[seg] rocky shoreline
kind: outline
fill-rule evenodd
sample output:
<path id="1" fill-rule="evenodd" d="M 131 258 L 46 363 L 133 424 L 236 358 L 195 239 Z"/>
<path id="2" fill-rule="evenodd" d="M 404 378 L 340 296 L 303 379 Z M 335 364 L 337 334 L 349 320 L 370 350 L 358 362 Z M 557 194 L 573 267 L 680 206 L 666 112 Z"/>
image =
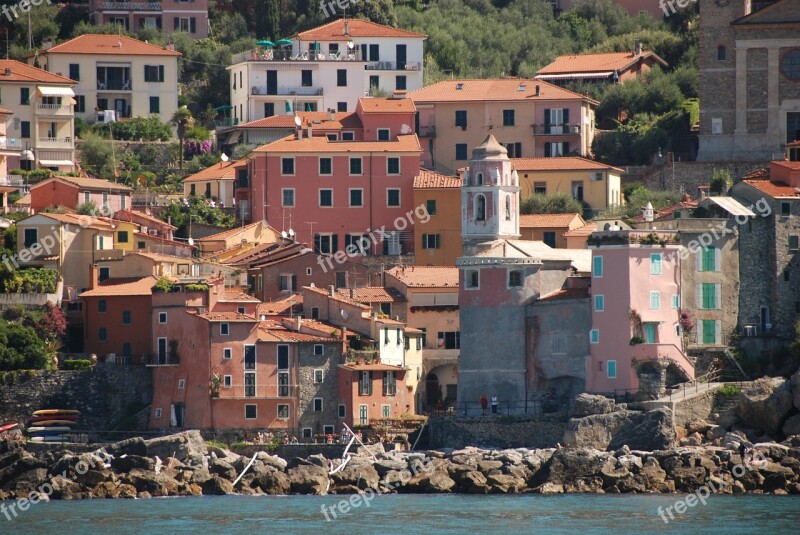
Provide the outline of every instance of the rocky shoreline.
<path id="1" fill-rule="evenodd" d="M 206 445 L 198 431 L 193 431 L 147 440 L 132 438 L 90 453 L 75 453 L 65 450 L 31 452 L 15 441 L 0 442 L 0 500 L 23 500 L 117 498 L 143 498 L 165 496 L 220 495 L 350 494 L 360 492 L 504 494 L 524 493 L 690 493 L 707 486 L 719 493 L 800 494 L 800 434 L 779 444 L 773 442 L 753 445 L 744 464 L 738 450 L 745 437 L 734 432 L 726 435 L 721 446 L 694 446 L 652 451 L 632 451 L 626 446 L 614 451 L 579 448 L 486 450 L 472 447 L 459 450 L 405 451 L 359 450 L 343 467 L 331 474 L 342 461 L 327 459 L 321 455 L 285 460 L 265 452 L 257 452 L 250 467 L 244 471 L 252 459 L 221 448 Z M 753 451 L 758 453 L 756 462 L 749 459 Z"/>

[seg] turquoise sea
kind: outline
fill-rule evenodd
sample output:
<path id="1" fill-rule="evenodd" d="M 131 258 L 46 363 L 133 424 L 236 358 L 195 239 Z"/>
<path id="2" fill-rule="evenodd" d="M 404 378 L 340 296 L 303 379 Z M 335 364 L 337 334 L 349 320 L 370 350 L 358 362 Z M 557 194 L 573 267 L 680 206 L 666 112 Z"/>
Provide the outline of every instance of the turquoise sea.
<path id="1" fill-rule="evenodd" d="M 445 534 L 490 534 L 507 535 L 512 533 L 575 534 L 792 534 L 800 532 L 800 496 L 710 496 L 706 505 L 699 504 L 666 524 L 658 514 L 657 508 L 673 505 L 683 495 L 527 495 L 505 496 L 429 495 L 387 495 L 375 497 L 368 506 L 362 505 L 345 513 L 338 511 L 335 520 L 328 508 L 328 521 L 321 506 L 331 507 L 350 496 L 212 497 L 189 497 L 140 500 L 104 500 L 58 501 L 36 504 L 9 520 L 0 512 L 0 534 L 44 534 L 61 533 L 87 535 L 166 534 L 232 535 L 330 533 L 363 534 L 382 533 Z M 2 502 L 8 507 L 12 502 Z"/>

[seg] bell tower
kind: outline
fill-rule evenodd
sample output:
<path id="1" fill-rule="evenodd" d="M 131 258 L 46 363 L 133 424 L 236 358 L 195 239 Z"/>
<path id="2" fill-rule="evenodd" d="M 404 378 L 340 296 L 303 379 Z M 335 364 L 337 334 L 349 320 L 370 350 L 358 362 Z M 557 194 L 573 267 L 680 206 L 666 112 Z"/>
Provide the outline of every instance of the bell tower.
<path id="1" fill-rule="evenodd" d="M 483 143 L 473 150 L 469 168 L 463 172 L 462 201 L 462 239 L 465 256 L 472 256 L 481 249 L 479 244 L 502 239 L 519 239 L 519 182 L 517 173 L 513 169 L 506 149 L 490 133 Z"/>

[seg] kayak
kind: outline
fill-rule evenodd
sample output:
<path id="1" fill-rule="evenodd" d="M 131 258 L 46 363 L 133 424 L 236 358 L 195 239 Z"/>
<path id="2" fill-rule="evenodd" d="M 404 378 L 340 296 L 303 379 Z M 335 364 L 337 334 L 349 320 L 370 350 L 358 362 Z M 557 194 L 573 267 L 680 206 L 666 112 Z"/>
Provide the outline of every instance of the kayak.
<path id="1" fill-rule="evenodd" d="M 62 420 L 77 421 L 80 417 L 79 415 L 65 414 L 57 414 L 53 415 L 43 415 L 35 416 L 31 417 L 28 421 L 29 423 L 34 422 L 44 421 L 51 420 Z"/>
<path id="2" fill-rule="evenodd" d="M 80 415 L 80 411 L 76 410 L 64 409 L 47 409 L 45 410 L 38 410 L 33 413 L 33 416 L 54 415 L 60 414 L 69 415 Z"/>
<path id="3" fill-rule="evenodd" d="M 34 426 L 38 427 L 39 426 L 43 427 L 62 426 L 66 426 L 71 428 L 72 426 L 76 425 L 76 422 L 65 420 L 47 420 L 41 421 L 34 422 Z"/>
<path id="4" fill-rule="evenodd" d="M 16 428 L 19 425 L 16 423 L 11 423 L 13 424 L 9 424 L 1 426 L 0 427 L 0 433 Z"/>
<path id="5" fill-rule="evenodd" d="M 30 427 L 25 430 L 29 434 L 57 434 L 66 432 L 68 433 L 72 431 L 71 427 L 59 426 L 55 426 L 51 427 Z"/>
<path id="6" fill-rule="evenodd" d="M 40 436 L 32 437 L 28 439 L 31 442 L 69 442 L 70 440 L 69 436 L 59 435 L 55 435 L 53 436 Z"/>

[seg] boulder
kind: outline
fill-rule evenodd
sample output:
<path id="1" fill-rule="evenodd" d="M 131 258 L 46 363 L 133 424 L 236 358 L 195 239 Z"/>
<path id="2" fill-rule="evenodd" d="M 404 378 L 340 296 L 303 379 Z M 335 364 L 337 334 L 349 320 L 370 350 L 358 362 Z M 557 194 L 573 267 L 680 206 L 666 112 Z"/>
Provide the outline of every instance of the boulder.
<path id="1" fill-rule="evenodd" d="M 778 377 L 774 378 L 764 377 L 753 382 L 742 390 L 737 403 L 737 414 L 742 423 L 761 431 L 773 437 L 780 433 L 783 421 L 792 408 L 794 399 L 792 393 L 790 380 Z"/>
<path id="2" fill-rule="evenodd" d="M 139 493 L 146 492 L 151 496 L 174 496 L 179 494 L 179 488 L 180 484 L 172 478 L 164 474 L 144 471 L 139 469 L 132 469 L 129 473 L 123 476 L 123 482 L 133 485 Z"/>
<path id="3" fill-rule="evenodd" d="M 575 417 L 583 417 L 598 414 L 606 414 L 616 411 L 616 406 L 615 401 L 604 396 L 585 393 L 581 393 L 573 401 L 570 416 Z"/>
<path id="4" fill-rule="evenodd" d="M 490 493 L 499 493 L 503 494 L 523 492 L 527 486 L 525 480 L 511 475 L 503 474 L 493 474 L 486 477 L 487 482 L 490 486 Z"/>
<path id="5" fill-rule="evenodd" d="M 414 477 L 405 484 L 400 490 L 407 493 L 446 493 L 450 492 L 456 487 L 456 483 L 446 473 L 439 471 L 434 471 L 430 472 L 424 472 Z"/>
<path id="6" fill-rule="evenodd" d="M 164 460 L 174 457 L 183 462 L 193 465 L 201 465 L 203 459 L 208 453 L 207 447 L 198 430 L 193 430 L 176 434 L 152 439 L 144 441 L 147 448 L 147 456 L 152 457 L 157 456 Z"/>
<path id="7" fill-rule="evenodd" d="M 350 466 L 349 462 L 345 468 L 331 476 L 333 483 L 338 486 L 350 485 L 356 488 L 363 490 L 368 488 L 373 489 L 377 489 L 380 479 L 379 474 L 371 465 L 361 466 Z"/>
<path id="8" fill-rule="evenodd" d="M 289 479 L 292 492 L 304 494 L 315 494 L 322 495 L 326 494 L 329 482 L 328 473 L 327 469 L 320 466 L 312 465 L 300 465 L 287 470 L 287 475 Z"/>
<path id="9" fill-rule="evenodd" d="M 156 462 L 153 459 L 137 455 L 129 454 L 124 454 L 120 456 L 114 456 L 111 460 L 111 468 L 120 473 L 126 473 L 133 469 L 139 469 L 147 471 L 154 471 Z"/>
<path id="10" fill-rule="evenodd" d="M 675 431 L 672 412 L 669 408 L 659 408 L 635 417 L 630 420 L 616 433 L 608 446 L 608 450 L 615 450 L 627 444 L 633 450 L 653 451 L 669 449 L 675 445 Z"/>
<path id="11" fill-rule="evenodd" d="M 374 468 L 381 477 L 392 471 L 397 471 L 404 470 L 408 467 L 406 462 L 394 459 L 382 459 L 374 464 Z"/>
<path id="12" fill-rule="evenodd" d="M 784 424 L 782 428 L 783 432 L 787 437 L 796 435 L 800 435 L 800 413 L 787 419 Z"/>
<path id="13" fill-rule="evenodd" d="M 604 465 L 610 460 L 614 459 L 612 454 L 592 449 L 562 449 L 555 452 L 546 466 L 539 473 L 537 479 L 546 478 L 541 483 L 548 481 L 565 484 L 573 482 L 582 477 L 599 476 Z"/>
<path id="14" fill-rule="evenodd" d="M 256 454 L 256 459 L 264 463 L 265 465 L 274 467 L 278 470 L 283 471 L 287 468 L 287 461 L 281 458 L 267 453 L 262 451 Z"/>
<path id="15" fill-rule="evenodd" d="M 291 490 L 291 483 L 288 476 L 282 472 L 276 471 L 271 471 L 258 474 L 251 483 L 251 488 L 259 488 L 265 493 L 271 495 L 281 495 L 288 494 Z"/>
<path id="16" fill-rule="evenodd" d="M 639 412 L 625 410 L 606 414 L 600 414 L 570 419 L 562 439 L 564 444 L 571 447 L 601 449 L 606 449 L 616 433 L 626 425 L 632 419 L 640 414 Z"/>
<path id="17" fill-rule="evenodd" d="M 109 446 L 105 447 L 107 453 L 114 456 L 128 455 L 147 456 L 147 445 L 142 437 L 135 437 L 117 442 Z"/>
<path id="18" fill-rule="evenodd" d="M 225 460 L 217 458 L 218 459 L 212 459 L 208 464 L 208 471 L 212 474 L 231 481 L 235 480 L 238 475 L 238 471 L 228 462 Z"/>
<path id="19" fill-rule="evenodd" d="M 695 432 L 685 438 L 680 440 L 680 446 L 699 446 L 703 443 L 703 438 L 699 432 Z"/>
<path id="20" fill-rule="evenodd" d="M 791 376 L 791 386 L 793 393 L 793 403 L 796 409 L 800 409 L 800 369 L 798 369 L 796 373 Z"/>
<path id="21" fill-rule="evenodd" d="M 215 475 L 202 485 L 203 495 L 227 495 L 235 493 L 231 482 L 219 476 Z"/>

